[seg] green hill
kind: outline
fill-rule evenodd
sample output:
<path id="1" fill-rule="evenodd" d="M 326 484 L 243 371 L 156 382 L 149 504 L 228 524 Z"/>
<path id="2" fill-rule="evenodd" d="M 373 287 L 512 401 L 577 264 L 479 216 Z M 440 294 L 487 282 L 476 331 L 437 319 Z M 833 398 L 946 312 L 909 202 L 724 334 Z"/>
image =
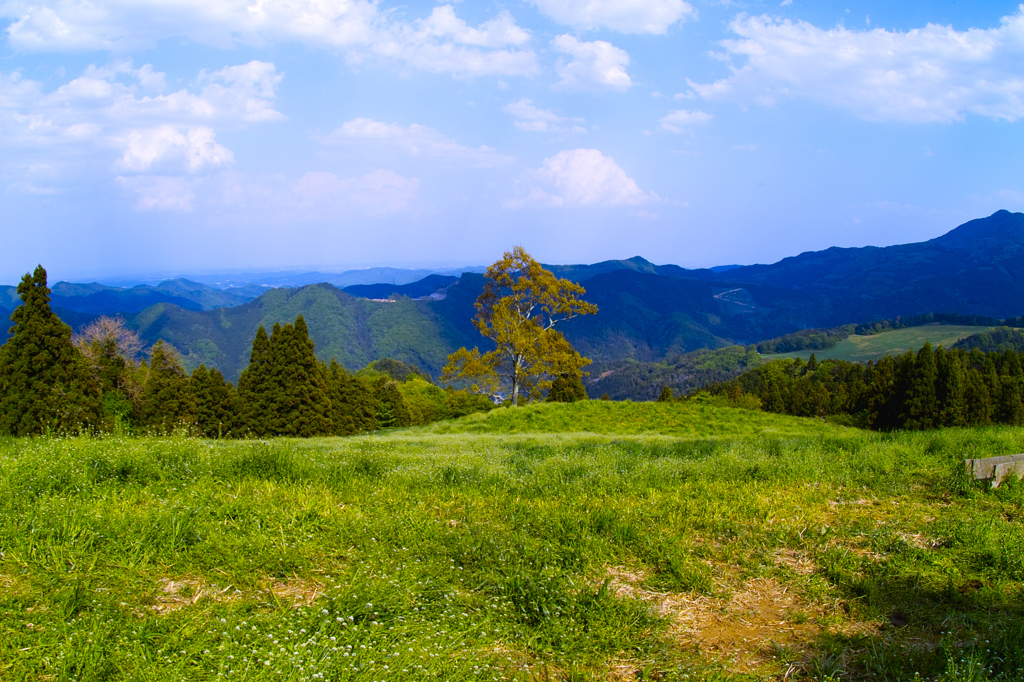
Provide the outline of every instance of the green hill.
<path id="1" fill-rule="evenodd" d="M 807 360 L 813 352 L 818 360 L 833 359 L 860 362 L 878 359 L 886 355 L 898 355 L 910 350 L 918 350 L 928 341 L 935 347 L 942 346 L 950 347 L 962 339 L 993 329 L 975 326 L 934 324 L 921 326 L 899 329 L 871 335 L 852 335 L 836 344 L 833 348 L 821 350 L 806 350 L 775 354 L 763 354 L 762 359 L 766 361 L 774 359 L 799 358 Z"/>
<path id="2" fill-rule="evenodd" d="M 774 435 L 779 436 L 807 436 L 846 432 L 846 428 L 828 424 L 816 419 L 800 418 L 739 409 L 698 401 L 665 403 L 649 402 L 622 402 L 591 400 L 577 403 L 536 403 L 513 409 L 497 409 L 431 425 L 424 428 L 428 433 L 445 434 L 464 433 L 468 434 L 583 433 L 631 435 L 660 434 L 681 437 Z"/>

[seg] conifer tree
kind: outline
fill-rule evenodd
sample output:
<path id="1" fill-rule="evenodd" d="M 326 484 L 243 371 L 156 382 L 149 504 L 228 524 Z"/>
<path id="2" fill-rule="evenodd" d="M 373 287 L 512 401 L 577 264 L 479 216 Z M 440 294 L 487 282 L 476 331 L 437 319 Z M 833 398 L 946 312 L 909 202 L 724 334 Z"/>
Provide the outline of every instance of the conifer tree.
<path id="1" fill-rule="evenodd" d="M 939 410 L 936 395 L 936 386 L 938 375 L 935 355 L 929 342 L 926 342 L 916 356 L 910 378 L 905 409 L 904 428 L 915 430 L 924 430 L 934 428 L 938 424 Z"/>
<path id="2" fill-rule="evenodd" d="M 331 418 L 334 435 L 344 436 L 376 429 L 376 416 L 378 409 L 378 404 L 371 387 L 362 379 L 350 375 L 333 358 L 329 367 L 324 366 L 323 371 L 331 404 Z"/>
<path id="3" fill-rule="evenodd" d="M 586 390 L 582 381 L 582 373 L 578 372 L 572 372 L 564 374 L 558 375 L 554 380 L 545 401 L 552 402 L 574 402 L 587 400 Z M 669 389 L 670 401 L 671 399 L 671 389 Z"/>
<path id="4" fill-rule="evenodd" d="M 196 409 L 196 424 L 200 432 L 208 438 L 224 437 L 232 433 L 235 425 L 237 409 L 237 398 L 233 386 L 226 382 L 221 372 L 215 368 L 207 370 L 205 365 L 201 365 L 193 371 L 190 383 Z"/>
<path id="5" fill-rule="evenodd" d="M 306 323 L 300 313 L 294 324 L 288 324 L 283 327 L 276 325 L 270 339 L 270 378 L 267 421 L 269 434 L 306 437 L 332 434 L 330 415 L 332 410 L 323 375 L 315 355 L 314 343 L 309 339 Z"/>
<path id="6" fill-rule="evenodd" d="M 152 349 L 148 375 L 144 387 L 140 420 L 143 426 L 160 433 L 168 433 L 183 427 L 188 428 L 195 423 L 196 406 L 190 390 L 189 378 L 181 364 L 176 349 L 159 339 Z"/>
<path id="7" fill-rule="evenodd" d="M 376 419 L 378 428 L 384 428 L 408 426 L 411 422 L 411 416 L 397 383 L 385 377 L 380 377 L 374 384 L 374 395 L 378 404 Z"/>
<path id="8" fill-rule="evenodd" d="M 72 344 L 71 331 L 51 310 L 46 271 L 38 265 L 32 275 L 26 274 L 16 289 L 23 303 L 11 315 L 10 337 L 0 349 L 0 433 L 22 436 L 51 432 L 68 432 L 98 425 L 100 420 L 100 393 L 84 358 Z"/>
<path id="9" fill-rule="evenodd" d="M 238 393 L 240 418 L 236 428 L 239 432 L 260 436 L 269 434 L 269 427 L 267 423 L 270 392 L 270 342 L 263 325 L 258 327 L 251 349 L 249 366 L 240 375 Z"/>
<path id="10" fill-rule="evenodd" d="M 1018 425 L 1024 423 L 1024 402 L 1022 402 L 1022 388 L 1024 388 L 1024 375 L 1016 352 L 1008 349 L 1003 354 L 1001 366 L 999 408 L 999 423 Z"/>
<path id="11" fill-rule="evenodd" d="M 657 399 L 657 402 L 672 402 L 674 398 L 672 390 L 668 385 L 664 385 Z M 551 389 L 554 390 L 554 385 Z"/>
<path id="12" fill-rule="evenodd" d="M 993 407 L 989 390 L 980 371 L 972 369 L 966 375 L 964 396 L 965 410 L 965 423 L 972 426 L 985 425 L 991 424 Z"/>
<path id="13" fill-rule="evenodd" d="M 941 347 L 936 352 L 937 379 L 936 388 L 936 398 L 940 411 L 938 423 L 942 426 L 962 426 L 966 423 L 965 384 L 961 357 L 960 353 L 947 351 Z"/>

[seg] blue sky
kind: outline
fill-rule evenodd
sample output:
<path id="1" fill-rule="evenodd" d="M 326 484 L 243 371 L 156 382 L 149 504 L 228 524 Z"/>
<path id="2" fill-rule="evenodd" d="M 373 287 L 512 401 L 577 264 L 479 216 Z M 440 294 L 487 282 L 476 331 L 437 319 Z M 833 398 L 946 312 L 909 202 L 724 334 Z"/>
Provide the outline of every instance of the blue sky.
<path id="1" fill-rule="evenodd" d="M 428 266 L 486 264 L 517 243 L 545 262 L 585 262 L 634 256 L 691 267 L 773 261 L 803 251 L 838 246 L 886 245 L 928 239 L 1001 208 L 1024 211 L 1024 6 L 1011 2 L 705 2 L 701 0 L 560 0 L 393 3 L 341 0 L 0 0 L 0 226 L 0 282 L 11 282 L 41 262 L 54 280 L 284 267 Z"/>

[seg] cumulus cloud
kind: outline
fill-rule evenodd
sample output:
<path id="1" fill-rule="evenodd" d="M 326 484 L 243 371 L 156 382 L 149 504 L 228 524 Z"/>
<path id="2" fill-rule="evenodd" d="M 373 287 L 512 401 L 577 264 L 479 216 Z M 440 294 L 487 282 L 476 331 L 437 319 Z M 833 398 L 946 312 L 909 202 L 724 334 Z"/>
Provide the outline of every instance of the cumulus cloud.
<path id="1" fill-rule="evenodd" d="M 605 41 L 582 42 L 570 35 L 564 34 L 553 39 L 551 44 L 554 49 L 572 57 L 572 61 L 566 63 L 561 57 L 556 64 L 555 69 L 561 80 L 555 84 L 554 89 L 574 91 L 615 90 L 624 91 L 633 85 L 626 69 L 630 62 L 628 53 Z"/>
<path id="2" fill-rule="evenodd" d="M 141 172 L 163 162 L 180 162 L 192 173 L 208 167 L 231 165 L 234 161 L 232 152 L 215 141 L 213 130 L 204 126 L 188 129 L 181 129 L 171 126 L 162 126 L 154 129 L 131 130 L 124 137 L 122 144 L 125 150 L 119 162 L 120 167 L 129 171 Z"/>
<path id="3" fill-rule="evenodd" d="M 486 145 L 474 148 L 461 145 L 432 128 L 416 124 L 405 126 L 380 122 L 369 118 L 357 118 L 347 122 L 327 135 L 316 138 L 320 143 L 331 145 L 368 143 L 378 145 L 390 145 L 412 156 L 439 160 L 450 164 L 480 168 L 503 167 L 514 161 L 514 157 L 502 154 Z"/>
<path id="4" fill-rule="evenodd" d="M 532 100 L 524 98 L 516 102 L 511 103 L 503 107 L 503 111 L 515 117 L 514 125 L 521 130 L 533 132 L 586 134 L 586 128 L 580 125 L 586 121 L 582 118 L 567 118 L 552 110 L 538 108 L 532 104 Z"/>
<path id="5" fill-rule="evenodd" d="M 711 114 L 701 111 L 674 110 L 659 120 L 660 128 L 667 131 L 675 133 L 680 133 L 690 130 L 692 127 L 705 124 L 713 118 Z"/>
<path id="6" fill-rule="evenodd" d="M 11 148 L 63 148 L 91 151 L 102 156 L 112 149 L 120 155 L 115 164 L 122 173 L 182 169 L 192 173 L 233 163 L 233 152 L 216 142 L 215 127 L 235 127 L 244 123 L 283 120 L 284 116 L 273 108 L 276 89 L 282 77 L 273 64 L 255 61 L 209 73 L 199 72 L 197 93 L 184 89 L 164 95 L 164 76 L 149 65 L 136 69 L 128 61 L 108 66 L 90 66 L 79 76 L 46 93 L 41 84 L 15 73 L 0 75 L 0 139 Z"/>
<path id="7" fill-rule="evenodd" d="M 905 32 L 878 29 L 859 31 L 838 27 L 825 30 L 803 21 L 796 22 L 763 16 L 738 16 L 729 27 L 739 37 L 722 42 L 728 56 L 746 60 L 741 66 L 733 66 L 731 76 L 709 84 L 688 83 L 702 98 L 774 105 L 778 100 L 799 98 L 842 109 L 866 120 L 918 123 L 963 121 L 967 112 L 1012 122 L 1024 116 L 1024 5 L 1017 14 L 1003 18 L 999 28 L 956 31 L 952 27 L 932 24 Z"/>
<path id="8" fill-rule="evenodd" d="M 194 0 L 94 0 L 88 3 L 77 0 L 0 0 L 0 16 L 12 20 L 6 31 L 10 44 L 23 51 L 72 51 L 105 50 L 120 52 L 151 48 L 161 39 L 182 38 L 222 48 L 241 44 L 257 46 L 286 41 L 342 51 L 350 59 L 359 61 L 371 56 L 398 59 L 421 69 L 466 77 L 489 74 L 508 75 L 530 75 L 538 71 L 535 53 L 527 46 L 531 36 L 505 12 L 475 28 L 458 18 L 450 5 L 435 7 L 429 17 L 411 22 L 398 21 L 371 0 L 223 0 L 202 3 Z"/>
<path id="9" fill-rule="evenodd" d="M 659 201 L 657 194 L 642 191 L 613 159 L 594 149 L 576 149 L 563 151 L 545 160 L 540 168 L 529 174 L 527 180 L 530 187 L 525 196 L 505 202 L 506 208 L 517 208 L 525 206 L 572 207 L 590 207 L 637 206 Z"/>
<path id="10" fill-rule="evenodd" d="M 664 34 L 673 23 L 696 16 L 696 10 L 688 3 L 682 0 L 531 0 L 541 11 L 559 23 L 587 30 L 605 28 L 625 33 L 641 33 Z"/>

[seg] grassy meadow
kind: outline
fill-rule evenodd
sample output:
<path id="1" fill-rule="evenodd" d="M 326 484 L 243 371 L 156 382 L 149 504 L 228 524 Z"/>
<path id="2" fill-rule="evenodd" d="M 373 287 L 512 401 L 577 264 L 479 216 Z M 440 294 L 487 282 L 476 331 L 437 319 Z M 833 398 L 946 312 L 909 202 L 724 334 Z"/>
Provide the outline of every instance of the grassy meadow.
<path id="1" fill-rule="evenodd" d="M 995 328 L 963 325 L 929 324 L 927 325 L 903 328 L 872 335 L 853 335 L 837 343 L 834 348 L 823 350 L 807 350 L 776 354 L 766 354 L 761 357 L 765 360 L 792 358 L 801 358 L 806 361 L 813 352 L 818 360 L 832 359 L 856 362 L 865 362 L 878 359 L 886 355 L 898 355 L 910 350 L 918 351 L 927 341 L 934 347 L 941 345 L 948 347 L 966 337 L 988 331 Z"/>
<path id="2" fill-rule="evenodd" d="M 503 410 L 427 427 L 343 439 L 219 441 L 184 438 L 0 439 L 0 680 L 685 680 L 708 679 L 1021 680 L 1024 674 L 1024 483 L 986 490 L 963 477 L 962 457 L 1024 452 L 1024 428 L 884 434 L 710 405 L 594 402 Z"/>

